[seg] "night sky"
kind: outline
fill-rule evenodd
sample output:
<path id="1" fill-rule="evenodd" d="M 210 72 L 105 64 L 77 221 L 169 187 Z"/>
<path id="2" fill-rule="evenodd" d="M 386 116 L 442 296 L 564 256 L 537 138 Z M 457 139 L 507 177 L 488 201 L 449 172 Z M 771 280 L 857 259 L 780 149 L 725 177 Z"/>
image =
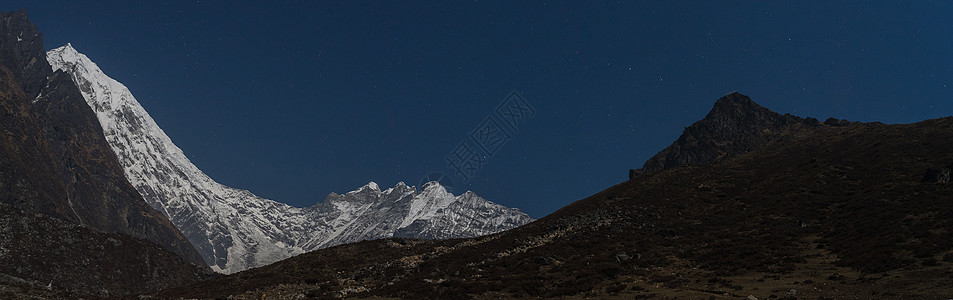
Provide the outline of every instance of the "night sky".
<path id="1" fill-rule="evenodd" d="M 676 139 L 684 128 L 704 116 L 718 97 L 739 90 L 770 110 L 807 117 L 907 123 L 953 115 L 953 1 L 846 2 L 820 1 L 577 2 L 469 1 L 408 2 L 306 1 L 282 4 L 193 1 L 158 3 L 139 1 L 100 1 L 51 3 L 36 1 L 4 1 L 0 8 L 7 11 L 25 8 L 42 33 L 48 50 L 70 42 L 111 76 L 127 86 L 163 129 L 197 166 L 221 183 L 296 206 L 311 206 L 331 192 L 344 193 L 373 180 L 386 188 L 403 181 L 415 186 L 428 173 L 454 173 L 446 158 L 488 119 L 507 127 L 494 112 L 513 90 L 519 92 L 536 113 L 505 129 L 511 134 L 467 181 L 454 175 L 456 194 L 468 189 L 494 202 L 522 209 L 537 218 L 627 179 L 627 173 Z"/>

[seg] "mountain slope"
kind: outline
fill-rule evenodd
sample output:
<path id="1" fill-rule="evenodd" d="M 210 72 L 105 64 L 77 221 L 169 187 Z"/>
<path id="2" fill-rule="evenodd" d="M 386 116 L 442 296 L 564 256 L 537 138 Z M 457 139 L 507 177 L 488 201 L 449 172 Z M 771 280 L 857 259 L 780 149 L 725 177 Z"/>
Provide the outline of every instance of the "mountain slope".
<path id="1" fill-rule="evenodd" d="M 953 232 L 953 185 L 930 176 L 953 162 L 953 117 L 902 125 L 869 124 L 837 122 L 837 126 L 817 124 L 784 133 L 742 153 L 702 164 L 677 166 L 636 177 L 576 202 L 540 220 L 506 232 L 472 239 L 431 241 L 393 239 L 350 244 L 303 254 L 273 265 L 207 281 L 162 295 L 211 298 L 233 295 L 282 298 L 339 296 L 461 299 L 470 298 L 552 297 L 623 298 L 747 298 L 879 298 L 947 299 L 953 295 L 953 242 L 948 238 Z"/>
<path id="2" fill-rule="evenodd" d="M 10 13 L 0 13 L 0 241 L 0 290 L 5 298 L 20 298 L 6 294 L 8 284 L 45 285 L 51 280 L 59 282 L 47 290 L 60 295 L 128 294 L 197 281 L 206 270 L 198 253 L 171 222 L 147 204 L 125 178 L 120 166 L 102 134 L 98 121 L 67 74 L 53 71 L 47 63 L 40 35 L 23 10 Z M 108 247 L 114 241 L 122 246 Z"/>
<path id="3" fill-rule="evenodd" d="M 53 71 L 46 60 L 40 35 L 29 21 L 24 11 L 0 14 L 0 47 L 4 61 L 3 69 L 7 71 L 3 105 L 6 112 L 3 116 L 3 161 L 1 201 L 26 209 L 38 211 L 103 232 L 121 233 L 152 240 L 198 265 L 202 260 L 192 246 L 171 222 L 148 205 L 125 178 L 117 159 L 103 136 L 99 122 L 85 103 L 82 96 L 67 74 Z M 44 78 L 42 85 L 36 83 L 37 78 Z"/>
<path id="4" fill-rule="evenodd" d="M 68 44 L 48 52 L 49 63 L 56 69 L 66 71 L 80 88 L 87 103 L 96 113 L 111 147 L 118 156 L 128 179 L 151 206 L 161 211 L 179 227 L 214 270 L 229 273 L 267 264 L 314 249 L 350 242 L 397 235 L 435 238 L 468 237 L 500 231 L 524 224 L 532 220 L 522 212 L 491 203 L 470 193 L 461 198 L 445 193 L 429 193 L 427 188 L 419 192 L 401 183 L 384 193 L 373 183 L 354 192 L 343 195 L 330 195 L 326 201 L 309 208 L 298 208 L 256 196 L 249 191 L 236 189 L 217 183 L 197 168 L 158 126 L 125 86 L 104 74 L 96 64 Z M 434 209 L 444 210 L 438 214 Z"/>

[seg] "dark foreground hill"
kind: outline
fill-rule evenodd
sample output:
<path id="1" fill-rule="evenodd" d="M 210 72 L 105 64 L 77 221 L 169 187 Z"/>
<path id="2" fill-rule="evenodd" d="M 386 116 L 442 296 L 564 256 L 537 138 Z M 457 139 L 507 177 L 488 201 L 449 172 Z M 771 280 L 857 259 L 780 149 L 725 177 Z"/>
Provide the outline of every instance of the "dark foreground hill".
<path id="1" fill-rule="evenodd" d="M 780 127 L 761 127 L 754 131 L 738 126 L 736 131 L 748 137 L 742 148 L 729 145 L 737 135 L 710 136 L 720 129 L 694 131 L 692 139 L 677 148 L 690 149 L 700 140 L 723 148 L 713 150 L 702 146 L 679 153 L 721 153 L 703 161 L 666 164 L 568 206 L 544 218 L 514 230 L 481 238 L 435 241 L 391 239 L 350 244 L 304 254 L 267 266 L 211 280 L 159 295 L 210 298 L 239 294 L 251 298 L 339 297 L 460 298 L 558 297 L 639 298 L 673 296 L 703 298 L 737 297 L 817 299 L 830 298 L 951 298 L 953 291 L 953 186 L 948 182 L 953 153 L 953 117 L 902 125 L 865 124 L 833 120 L 823 123 L 791 116 L 776 120 L 771 114 L 746 111 L 760 106 L 741 105 L 741 116 L 761 115 L 740 123 L 760 127 L 764 120 L 784 122 Z M 702 124 L 714 124 L 710 119 L 723 104 L 737 104 L 748 97 L 735 94 L 724 97 Z M 720 124 L 739 124 L 726 118 Z"/>
<path id="2" fill-rule="evenodd" d="M 185 263 L 181 258 L 154 243 L 122 234 L 100 232 L 41 213 L 25 211 L 0 202 L 0 268 L 0 299 L 56 299 L 114 297 L 192 283 L 206 277 L 200 267 Z"/>

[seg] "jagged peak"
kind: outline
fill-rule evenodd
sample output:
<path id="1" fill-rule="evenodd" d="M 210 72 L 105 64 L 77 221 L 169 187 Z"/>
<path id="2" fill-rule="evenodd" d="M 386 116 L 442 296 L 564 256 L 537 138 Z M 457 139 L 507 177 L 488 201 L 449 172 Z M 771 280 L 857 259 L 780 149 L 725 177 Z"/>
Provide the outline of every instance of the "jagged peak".
<path id="1" fill-rule="evenodd" d="M 354 194 L 366 191 L 370 191 L 378 193 L 382 192 L 381 191 L 377 183 L 376 183 L 372 181 L 355 190 L 351 191 L 345 194 Z"/>
<path id="2" fill-rule="evenodd" d="M 422 191 L 425 190 L 437 188 L 443 188 L 443 186 L 437 181 L 430 181 L 423 184 L 423 186 L 421 188 Z"/>
<path id="3" fill-rule="evenodd" d="M 439 182 L 435 181 L 431 181 L 424 184 L 421 188 L 419 194 L 448 194 L 453 197 Z"/>
<path id="4" fill-rule="evenodd" d="M 676 141 L 645 162 L 642 169 L 629 171 L 630 179 L 644 174 L 683 165 L 706 164 L 747 153 L 774 139 L 781 137 L 785 128 L 799 124 L 814 126 L 820 125 L 816 119 L 810 118 L 805 119 L 788 114 L 784 115 L 774 112 L 756 103 L 749 97 L 738 92 L 732 92 L 718 99 L 706 117 L 687 127 Z"/>
<path id="5" fill-rule="evenodd" d="M 715 104 L 716 106 L 720 104 L 745 105 L 754 105 L 760 108 L 760 105 L 758 105 L 749 97 L 737 91 L 732 92 L 727 94 L 718 99 Z"/>
<path id="6" fill-rule="evenodd" d="M 50 52 L 63 53 L 78 53 L 78 52 L 69 42 L 64 45 L 50 50 L 48 51 Z"/>
<path id="7" fill-rule="evenodd" d="M 65 45 L 52 49 L 47 52 L 47 56 L 50 60 L 54 60 L 53 67 L 55 70 L 59 65 L 68 64 L 86 64 L 98 70 L 98 66 L 94 63 L 85 55 L 81 53 L 70 43 L 66 43 Z M 55 63 L 60 62 L 62 63 Z"/>
<path id="8" fill-rule="evenodd" d="M 763 113 L 776 113 L 760 105 L 747 96 L 736 91 L 724 96 L 717 100 L 705 119 L 732 118 L 739 117 L 747 115 Z"/>
<path id="9" fill-rule="evenodd" d="M 457 197 L 461 199 L 467 199 L 478 198 L 483 199 L 477 195 L 477 194 L 469 190 L 467 190 L 467 191 L 458 196 Z"/>
<path id="10" fill-rule="evenodd" d="M 362 187 L 362 189 L 364 188 L 368 188 L 372 190 L 380 191 L 378 184 L 372 181 Z"/>

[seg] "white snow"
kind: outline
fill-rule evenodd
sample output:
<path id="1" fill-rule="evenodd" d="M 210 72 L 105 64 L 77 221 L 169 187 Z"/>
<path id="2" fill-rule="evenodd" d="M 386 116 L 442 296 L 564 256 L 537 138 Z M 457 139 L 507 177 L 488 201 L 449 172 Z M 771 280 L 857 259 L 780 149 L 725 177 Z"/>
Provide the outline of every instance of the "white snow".
<path id="1" fill-rule="evenodd" d="M 492 233 L 522 225 L 533 220 L 519 210 L 496 205 L 471 193 L 455 197 L 437 183 L 427 184 L 420 192 L 402 182 L 384 191 L 374 181 L 343 195 L 332 194 L 325 201 L 308 208 L 299 208 L 259 197 L 248 191 L 233 188 L 217 183 L 196 167 L 160 128 L 124 85 L 105 75 L 101 69 L 86 56 L 76 51 L 70 43 L 47 52 L 48 59 L 54 70 L 63 70 L 70 74 L 102 125 L 105 136 L 120 160 L 128 179 L 151 206 L 164 213 L 185 235 L 216 272 L 232 273 L 267 264 L 318 248 L 369 239 L 392 237 L 396 235 L 436 238 L 470 237 Z M 407 229 L 414 222 L 427 225 Z M 366 189 L 372 193 L 358 193 Z"/>

